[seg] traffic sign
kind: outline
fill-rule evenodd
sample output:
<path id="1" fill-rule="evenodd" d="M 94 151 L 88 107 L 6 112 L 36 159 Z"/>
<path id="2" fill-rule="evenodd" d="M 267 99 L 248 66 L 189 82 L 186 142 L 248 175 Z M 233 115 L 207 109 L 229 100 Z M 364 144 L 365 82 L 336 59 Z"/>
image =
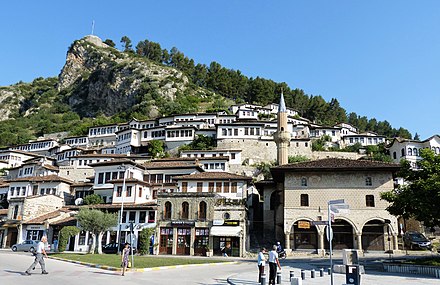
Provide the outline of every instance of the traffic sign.
<path id="1" fill-rule="evenodd" d="M 325 229 L 327 239 L 330 243 L 331 240 L 333 240 L 333 232 L 332 228 L 327 225 L 326 227 L 326 231 Z"/>

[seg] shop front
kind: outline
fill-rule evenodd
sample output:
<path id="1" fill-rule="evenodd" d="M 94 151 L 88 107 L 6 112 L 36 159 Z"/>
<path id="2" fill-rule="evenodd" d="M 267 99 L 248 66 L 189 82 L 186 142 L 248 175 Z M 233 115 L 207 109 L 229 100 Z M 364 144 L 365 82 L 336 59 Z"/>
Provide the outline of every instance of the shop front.
<path id="1" fill-rule="evenodd" d="M 160 230 L 160 235 L 159 250 L 159 254 L 172 254 L 173 246 L 173 228 L 171 227 L 161 227 Z"/>
<path id="2" fill-rule="evenodd" d="M 207 250 L 208 252 L 209 244 L 209 229 L 207 228 L 196 228 L 195 231 L 194 250 L 194 255 L 202 256 L 206 255 Z"/>
<path id="3" fill-rule="evenodd" d="M 211 227 L 211 236 L 213 236 L 213 254 L 217 256 L 230 256 L 239 257 L 241 249 L 241 237 L 243 230 L 239 225 L 239 221 L 228 220 L 220 221 L 214 221 L 214 226 Z"/>

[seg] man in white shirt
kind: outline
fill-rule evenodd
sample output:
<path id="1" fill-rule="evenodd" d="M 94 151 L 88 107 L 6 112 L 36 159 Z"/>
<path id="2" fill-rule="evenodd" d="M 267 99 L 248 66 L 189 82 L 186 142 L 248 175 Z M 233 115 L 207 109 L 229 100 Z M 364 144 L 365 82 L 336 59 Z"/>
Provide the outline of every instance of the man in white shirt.
<path id="1" fill-rule="evenodd" d="M 277 268 L 277 265 L 280 270 L 281 270 L 281 267 L 278 259 L 277 246 L 278 245 L 274 245 L 273 248 L 273 250 L 269 252 L 269 285 L 275 285 L 275 280 Z"/>
<path id="2" fill-rule="evenodd" d="M 258 255 L 258 259 L 259 277 L 258 282 L 261 283 L 261 279 L 263 272 L 264 274 L 264 270 L 266 259 L 267 258 L 263 255 L 266 253 L 266 248 L 262 247 L 264 248 L 261 248 L 259 253 Z"/>
<path id="3" fill-rule="evenodd" d="M 45 268 L 45 264 L 43 254 L 47 259 L 47 254 L 45 250 L 45 245 L 47 241 L 47 237 L 45 236 L 43 236 L 38 244 L 37 248 L 35 252 L 35 259 L 34 261 L 29 268 L 25 271 L 25 275 L 31 275 L 30 272 L 31 270 L 35 269 L 35 266 L 39 263 L 41 267 L 42 271 L 42 274 L 48 274 L 48 273 Z"/>

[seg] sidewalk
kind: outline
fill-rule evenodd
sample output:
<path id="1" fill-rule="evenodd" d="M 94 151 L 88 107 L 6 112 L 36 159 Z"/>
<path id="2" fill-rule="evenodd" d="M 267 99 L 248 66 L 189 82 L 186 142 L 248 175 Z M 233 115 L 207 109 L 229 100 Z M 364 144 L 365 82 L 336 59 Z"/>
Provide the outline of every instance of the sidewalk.
<path id="1" fill-rule="evenodd" d="M 408 285 L 415 285 L 419 284 L 430 285 L 436 285 L 440 284 L 440 280 L 429 277 L 423 277 L 415 275 L 401 275 L 398 273 L 376 272 L 372 272 L 361 276 L 361 284 L 368 285 L 387 285 L 391 284 Z M 245 272 L 230 276 L 227 280 L 230 285 L 249 285 L 253 284 L 258 285 L 258 272 L 256 268 L 254 272 Z M 330 284 L 330 277 L 325 269 L 324 276 L 320 277 L 319 267 L 315 272 L 315 278 L 311 278 L 311 274 L 310 270 L 305 271 L 306 275 L 306 279 L 301 281 L 303 285 L 317 285 Z M 301 269 L 284 266 L 282 269 L 282 280 L 281 284 L 285 285 L 290 284 L 289 277 L 290 279 L 290 270 L 294 270 L 294 277 L 301 277 Z M 334 285 L 346 284 L 345 274 L 333 274 Z M 268 270 L 266 270 L 266 275 L 268 281 Z"/>

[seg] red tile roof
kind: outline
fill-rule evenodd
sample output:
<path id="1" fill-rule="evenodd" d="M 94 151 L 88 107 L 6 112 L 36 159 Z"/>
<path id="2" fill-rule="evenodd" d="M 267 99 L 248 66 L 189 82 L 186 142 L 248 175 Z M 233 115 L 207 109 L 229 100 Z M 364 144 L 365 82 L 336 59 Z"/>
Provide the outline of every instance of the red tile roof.
<path id="1" fill-rule="evenodd" d="M 58 210 L 51 212 L 48 213 L 35 218 L 24 222 L 24 224 L 42 224 L 49 219 L 51 219 L 59 216 L 64 213 L 69 212 L 66 210 L 61 209 L 63 210 Z"/>
<path id="2" fill-rule="evenodd" d="M 359 160 L 348 159 L 330 158 L 325 159 L 303 162 L 296 163 L 283 165 L 270 168 L 273 171 L 305 171 L 309 170 L 318 171 L 339 171 L 362 170 L 383 170 L 396 171 L 400 168 L 400 164 L 381 162 L 377 161 Z"/>

